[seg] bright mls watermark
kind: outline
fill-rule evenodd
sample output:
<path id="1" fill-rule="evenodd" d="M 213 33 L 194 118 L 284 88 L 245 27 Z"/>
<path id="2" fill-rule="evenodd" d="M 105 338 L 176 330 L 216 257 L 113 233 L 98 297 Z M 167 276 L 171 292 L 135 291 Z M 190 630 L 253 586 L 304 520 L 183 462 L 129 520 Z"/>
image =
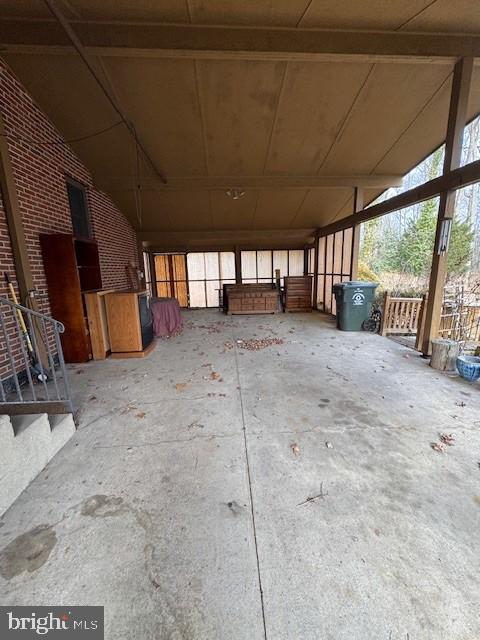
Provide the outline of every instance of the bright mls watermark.
<path id="1" fill-rule="evenodd" d="M 7 640 L 11 639 L 20 640 L 44 637 L 52 637 L 56 640 L 75 638 L 93 640 L 104 640 L 104 608 L 99 606 L 46 607 L 36 607 L 14 606 L 12 607 L 0 607 L 0 639 Z"/>

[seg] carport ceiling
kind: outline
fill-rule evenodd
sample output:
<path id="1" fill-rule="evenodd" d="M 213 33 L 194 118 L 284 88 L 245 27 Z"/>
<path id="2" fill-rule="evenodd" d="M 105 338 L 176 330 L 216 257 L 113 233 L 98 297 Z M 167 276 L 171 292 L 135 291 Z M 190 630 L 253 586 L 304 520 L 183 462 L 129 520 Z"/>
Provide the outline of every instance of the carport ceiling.
<path id="1" fill-rule="evenodd" d="M 477 0 L 334 0 L 247 0 L 235 3 L 228 0 L 70 0 L 56 2 L 82 42 L 100 78 L 135 128 L 139 139 L 167 183 L 163 184 L 142 155 L 137 169 L 134 139 L 123 124 L 72 146 L 91 171 L 96 184 L 107 192 L 151 245 L 182 244 L 181 238 L 228 238 L 234 242 L 275 230 L 275 238 L 308 239 L 312 229 L 351 214 L 354 185 L 364 186 L 370 200 L 397 180 L 444 140 L 453 65 L 458 55 L 480 54 L 480 12 Z M 112 125 L 120 119 L 42 0 L 3 0 L 0 27 L 1 54 L 66 139 L 79 138 Z M 468 117 L 480 112 L 480 69 L 476 67 Z M 244 196 L 233 200 L 225 191 L 239 187 Z M 221 24 L 224 28 L 202 27 Z"/>

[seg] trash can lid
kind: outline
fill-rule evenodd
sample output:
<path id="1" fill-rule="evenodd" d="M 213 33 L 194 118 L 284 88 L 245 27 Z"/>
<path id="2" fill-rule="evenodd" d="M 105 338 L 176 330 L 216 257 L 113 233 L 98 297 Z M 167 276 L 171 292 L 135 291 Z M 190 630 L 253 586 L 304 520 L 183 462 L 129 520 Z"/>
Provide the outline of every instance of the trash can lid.
<path id="1" fill-rule="evenodd" d="M 337 287 L 348 288 L 355 287 L 372 288 L 376 288 L 378 287 L 378 283 L 374 282 L 364 281 L 346 281 L 341 283 L 337 283 L 332 286 Z"/>

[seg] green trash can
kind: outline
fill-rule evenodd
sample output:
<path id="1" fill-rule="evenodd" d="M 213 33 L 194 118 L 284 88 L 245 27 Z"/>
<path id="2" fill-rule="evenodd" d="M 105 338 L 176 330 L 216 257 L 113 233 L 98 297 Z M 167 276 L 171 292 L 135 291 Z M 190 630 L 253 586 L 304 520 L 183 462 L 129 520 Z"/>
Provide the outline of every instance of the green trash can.
<path id="1" fill-rule="evenodd" d="M 337 316 L 337 328 L 344 331 L 358 331 L 362 330 L 362 324 L 370 315 L 376 289 L 378 284 L 373 282 L 355 281 L 348 281 L 332 285 L 336 302 Z"/>

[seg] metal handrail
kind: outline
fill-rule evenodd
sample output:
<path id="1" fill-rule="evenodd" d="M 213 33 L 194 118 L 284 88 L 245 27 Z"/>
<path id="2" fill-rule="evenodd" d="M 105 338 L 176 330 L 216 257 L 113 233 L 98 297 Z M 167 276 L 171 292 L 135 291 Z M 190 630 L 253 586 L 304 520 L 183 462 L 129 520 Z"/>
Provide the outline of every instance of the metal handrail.
<path id="1" fill-rule="evenodd" d="M 4 297 L 0 297 L 0 339 L 3 338 L 2 345 L 6 354 L 7 373 L 0 380 L 0 413 L 10 414 L 44 412 L 49 413 L 73 413 L 73 406 L 60 337 L 65 330 L 64 324 L 49 316 L 14 302 Z M 43 343 L 42 350 L 39 342 Z"/>
<path id="2" fill-rule="evenodd" d="M 22 311 L 22 313 L 26 313 L 32 315 L 41 319 L 44 319 L 54 324 L 58 327 L 59 333 L 64 333 L 65 327 L 63 323 L 51 317 L 36 311 L 28 307 L 23 306 L 8 299 L 0 296 L 0 303 L 4 303 L 11 307 L 14 307 Z"/>

